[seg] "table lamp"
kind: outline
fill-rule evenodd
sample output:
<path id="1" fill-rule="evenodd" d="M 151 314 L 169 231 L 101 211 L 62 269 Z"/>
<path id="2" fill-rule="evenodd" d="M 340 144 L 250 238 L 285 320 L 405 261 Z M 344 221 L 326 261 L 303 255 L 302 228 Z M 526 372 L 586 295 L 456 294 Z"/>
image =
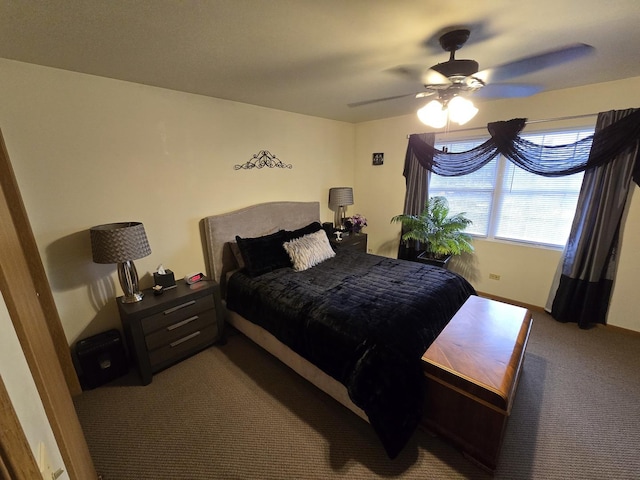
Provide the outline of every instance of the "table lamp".
<path id="1" fill-rule="evenodd" d="M 348 205 L 353 205 L 354 202 L 353 197 L 353 189 L 350 187 L 335 187 L 329 189 L 329 207 L 336 212 L 334 217 L 336 228 L 340 230 L 344 230 L 344 223 L 346 216 L 346 209 Z"/>
<path id="2" fill-rule="evenodd" d="M 134 303 L 142 300 L 143 294 L 139 289 L 137 272 L 133 260 L 145 257 L 151 253 L 151 250 L 146 235 L 143 224 L 139 222 L 123 222 L 94 226 L 90 230 L 93 260 L 96 263 L 107 264 L 118 263 L 118 276 L 124 295 L 121 300 L 124 303 Z"/>

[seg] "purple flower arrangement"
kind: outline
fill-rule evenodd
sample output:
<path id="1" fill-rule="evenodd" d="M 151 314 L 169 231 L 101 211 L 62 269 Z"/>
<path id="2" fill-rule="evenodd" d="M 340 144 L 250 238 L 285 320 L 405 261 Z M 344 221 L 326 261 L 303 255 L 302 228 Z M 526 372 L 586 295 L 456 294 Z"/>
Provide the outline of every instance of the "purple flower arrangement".
<path id="1" fill-rule="evenodd" d="M 362 214 L 356 214 L 352 216 L 345 219 L 345 226 L 350 232 L 355 233 L 360 233 L 363 228 L 367 226 L 367 220 Z"/>

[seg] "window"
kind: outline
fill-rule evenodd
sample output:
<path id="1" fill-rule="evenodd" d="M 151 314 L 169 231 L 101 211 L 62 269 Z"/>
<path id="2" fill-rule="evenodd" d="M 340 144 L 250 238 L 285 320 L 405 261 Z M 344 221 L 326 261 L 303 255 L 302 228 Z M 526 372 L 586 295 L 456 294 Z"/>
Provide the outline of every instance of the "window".
<path id="1" fill-rule="evenodd" d="M 559 177 L 544 177 L 526 172 L 500 155 L 481 169 L 472 174 L 458 177 L 446 177 L 430 174 L 429 196 L 443 195 L 448 198 L 452 213 L 464 212 L 474 222 L 466 231 L 476 236 L 560 247 L 564 246 L 569 234 L 582 181 L 583 173 Z M 577 131 L 522 135 L 526 139 L 539 145 L 564 145 L 573 143 L 592 134 L 594 129 Z M 468 140 L 452 142 L 436 142 L 436 148 L 446 147 L 450 152 L 466 151 L 480 144 L 485 140 Z"/>

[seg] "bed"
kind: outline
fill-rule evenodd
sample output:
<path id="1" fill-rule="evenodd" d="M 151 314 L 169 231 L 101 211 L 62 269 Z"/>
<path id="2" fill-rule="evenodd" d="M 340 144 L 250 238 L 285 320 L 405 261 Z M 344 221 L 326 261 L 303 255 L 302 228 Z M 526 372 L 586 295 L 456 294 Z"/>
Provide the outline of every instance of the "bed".
<path id="1" fill-rule="evenodd" d="M 207 274 L 220 283 L 227 322 L 333 398 L 371 423 L 389 457 L 395 459 L 419 424 L 456 444 L 472 460 L 490 471 L 495 469 L 522 366 L 531 323 L 529 310 L 476 296 L 472 286 L 459 275 L 437 267 L 357 252 L 341 247 L 307 266 L 296 248 L 311 240 L 325 243 L 320 249 L 325 255 L 329 241 L 320 227 L 320 206 L 318 202 L 269 202 L 202 219 L 202 234 L 207 260 Z M 276 241 L 277 250 L 266 248 Z M 282 263 L 283 244 L 287 250 Z"/>
<path id="2" fill-rule="evenodd" d="M 441 268 L 341 249 L 321 261 L 300 267 L 294 246 L 313 238 L 328 245 L 326 235 L 319 227 L 319 202 L 270 202 L 203 219 L 202 228 L 207 260 L 208 275 L 220 283 L 226 306 L 226 321 L 335 399 L 372 424 L 390 458 L 397 456 L 425 416 L 423 408 L 439 408 L 425 393 L 428 360 L 424 356 L 453 318 L 475 294 L 474 288 L 460 276 Z M 284 238 L 293 264 L 264 269 L 253 269 L 264 257 L 255 257 L 251 264 L 241 265 L 254 254 L 249 250 L 256 241 L 256 252 L 263 252 L 264 241 L 272 242 Z"/>

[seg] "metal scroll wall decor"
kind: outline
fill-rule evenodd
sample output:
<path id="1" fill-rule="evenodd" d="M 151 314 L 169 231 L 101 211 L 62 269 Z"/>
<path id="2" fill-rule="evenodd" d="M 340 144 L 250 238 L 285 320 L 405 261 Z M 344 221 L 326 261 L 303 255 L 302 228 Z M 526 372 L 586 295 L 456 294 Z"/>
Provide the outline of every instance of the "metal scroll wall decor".
<path id="1" fill-rule="evenodd" d="M 293 165 L 284 163 L 273 154 L 266 150 L 262 150 L 258 153 L 253 155 L 250 160 L 243 164 L 236 164 L 234 167 L 235 170 L 245 169 L 249 170 L 255 168 L 260 169 L 264 167 L 273 168 L 284 168 L 291 169 Z"/>

